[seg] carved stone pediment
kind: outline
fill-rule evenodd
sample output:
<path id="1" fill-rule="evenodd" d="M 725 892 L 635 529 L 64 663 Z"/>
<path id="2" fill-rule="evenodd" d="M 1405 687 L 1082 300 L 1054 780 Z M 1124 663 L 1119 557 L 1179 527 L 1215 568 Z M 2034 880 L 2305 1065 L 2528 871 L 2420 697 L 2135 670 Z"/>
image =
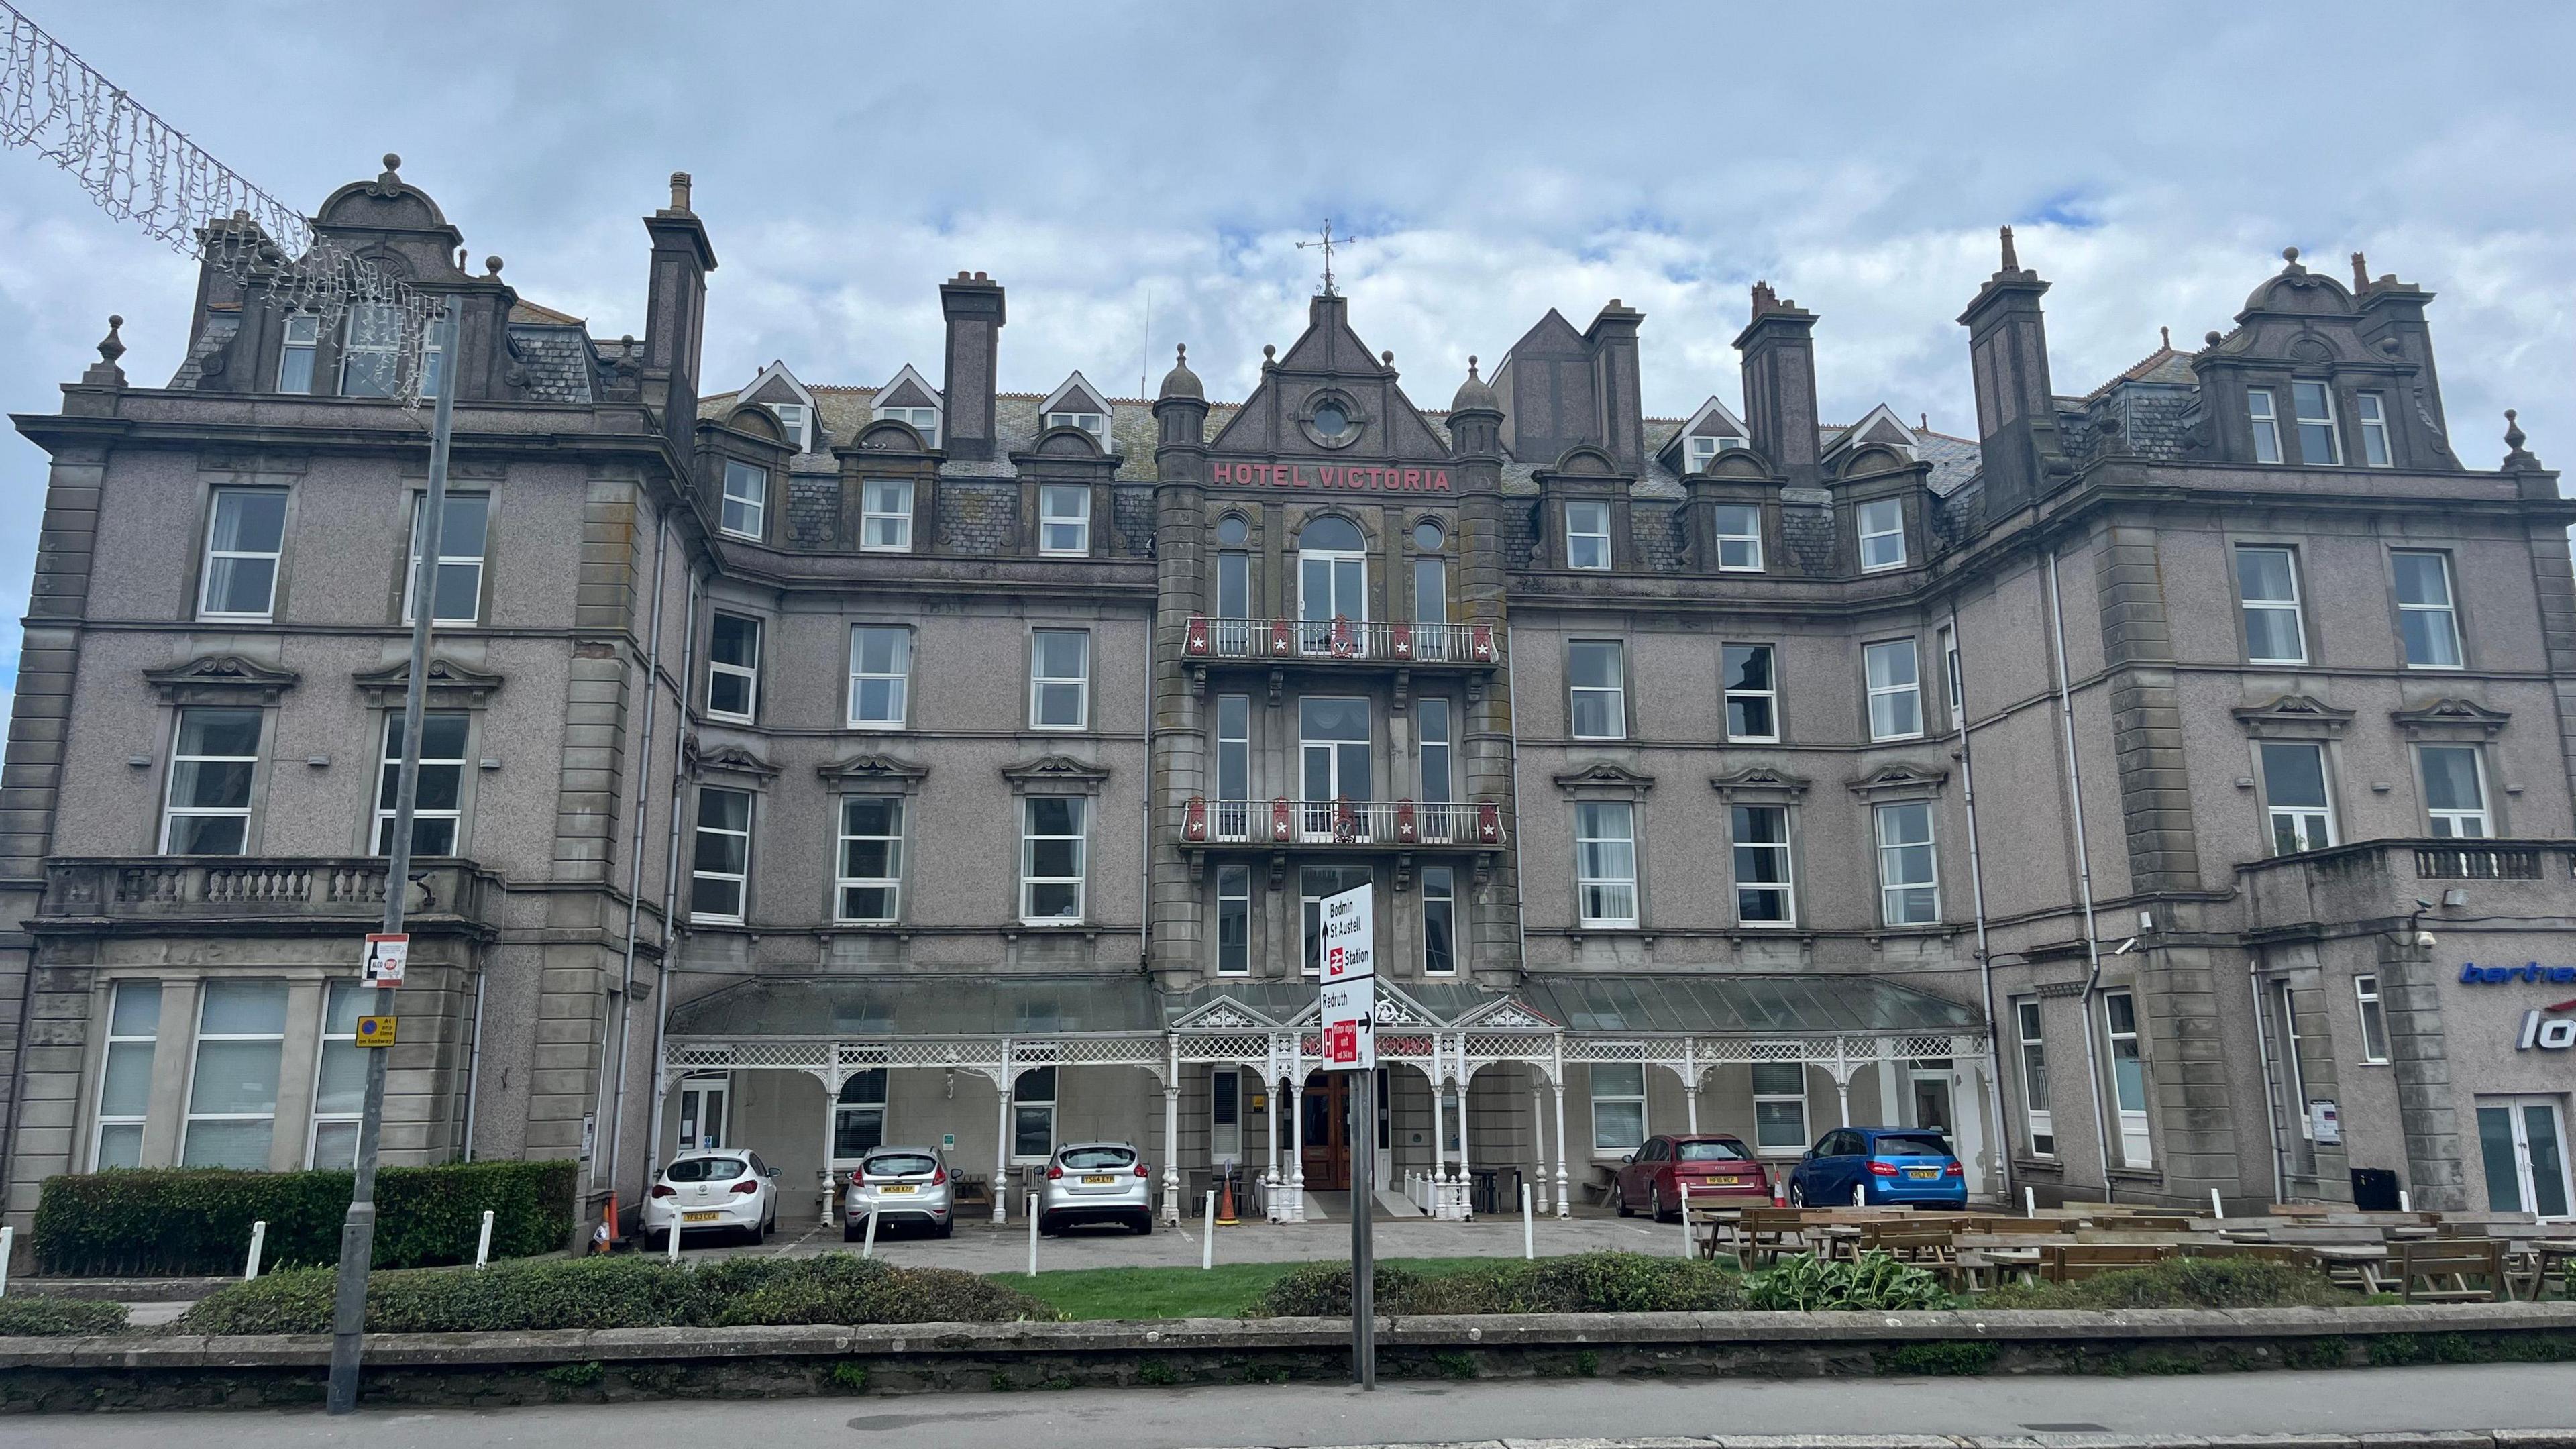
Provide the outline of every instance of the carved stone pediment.
<path id="1" fill-rule="evenodd" d="M 733 775 L 765 782 L 777 776 L 780 770 L 746 748 L 729 744 L 706 748 L 698 747 L 693 740 L 686 752 L 692 774 L 702 777 L 709 774 Z"/>
<path id="2" fill-rule="evenodd" d="M 1945 786 L 1949 773 L 1946 769 L 1902 762 L 1887 765 L 1867 775 L 1848 780 L 1845 785 L 1851 792 L 1865 800 L 1873 801 L 1885 798 L 1930 795 Z"/>
<path id="3" fill-rule="evenodd" d="M 1110 777 L 1109 767 L 1082 762 L 1065 755 L 1049 755 L 1033 761 L 1002 767 L 1000 773 L 1016 790 L 1025 793 L 1052 794 L 1093 793 Z"/>
<path id="4" fill-rule="evenodd" d="M 1173 1022 L 1173 1029 L 1187 1031 L 1264 1031 L 1276 1029 L 1279 1024 L 1237 1001 L 1219 998 L 1190 1011 Z"/>
<path id="5" fill-rule="evenodd" d="M 1553 775 L 1553 781 L 1560 789 L 1572 792 L 1592 791 L 1611 792 L 1641 792 L 1651 789 L 1655 783 L 1654 777 L 1636 772 L 1614 762 L 1597 762 L 1575 771 Z"/>
<path id="6" fill-rule="evenodd" d="M 862 753 L 836 762 L 818 766 L 817 773 L 827 783 L 852 784 L 884 783 L 910 787 L 918 784 L 929 772 L 929 767 L 874 753 Z"/>
<path id="7" fill-rule="evenodd" d="M 1710 777 L 1710 785 L 1727 800 L 1792 799 L 1805 793 L 1811 782 L 1806 778 L 1795 776 L 1765 765 L 1755 765 L 1727 774 Z"/>
<path id="8" fill-rule="evenodd" d="M 2474 701 L 2444 696 L 2420 707 L 2392 711 L 2391 718 L 2409 737 L 2421 739 L 2473 741 L 2491 739 L 2500 732 L 2510 720 L 2510 713 L 2488 708 Z"/>
<path id="9" fill-rule="evenodd" d="M 300 673 L 231 654 L 204 656 L 174 667 L 146 670 L 144 675 L 165 703 L 222 705 L 275 704 L 284 691 L 300 682 Z"/>
<path id="10" fill-rule="evenodd" d="M 502 675 L 476 670 L 447 659 L 434 658 L 429 662 L 425 685 L 425 698 L 433 707 L 476 708 L 484 706 L 505 681 Z M 408 659 L 381 668 L 353 672 L 352 679 L 373 708 L 400 707 L 409 681 Z"/>
<path id="11" fill-rule="evenodd" d="M 2259 706 L 2239 706 L 2230 712 L 2249 733 L 2259 738 L 2288 738 L 2311 739 L 2339 737 L 2355 716 L 2354 711 L 2332 707 L 2308 695 L 2289 692 Z"/>

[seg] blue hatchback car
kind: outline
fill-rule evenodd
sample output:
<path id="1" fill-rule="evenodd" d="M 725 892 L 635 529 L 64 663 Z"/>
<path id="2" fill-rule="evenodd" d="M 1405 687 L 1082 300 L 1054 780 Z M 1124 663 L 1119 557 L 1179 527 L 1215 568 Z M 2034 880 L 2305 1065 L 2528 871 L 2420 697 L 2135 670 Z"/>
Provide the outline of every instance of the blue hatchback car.
<path id="1" fill-rule="evenodd" d="M 1789 1173 L 1789 1203 L 1808 1206 L 1901 1205 L 1964 1208 L 1968 1199 L 1963 1167 L 1938 1129 L 1842 1128 L 1827 1132 Z"/>

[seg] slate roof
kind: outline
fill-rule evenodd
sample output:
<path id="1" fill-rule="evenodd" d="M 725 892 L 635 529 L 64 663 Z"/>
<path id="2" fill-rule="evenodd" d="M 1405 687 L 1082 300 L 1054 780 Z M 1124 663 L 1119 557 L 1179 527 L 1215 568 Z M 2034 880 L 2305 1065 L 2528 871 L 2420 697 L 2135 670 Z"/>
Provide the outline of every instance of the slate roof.
<path id="1" fill-rule="evenodd" d="M 526 376 L 523 385 L 530 400 L 566 404 L 586 404 L 594 401 L 592 348 L 585 330 L 576 322 L 571 325 L 535 325 L 513 322 L 508 328 L 508 344 L 512 361 Z M 520 309 L 514 306 L 514 318 Z"/>
<path id="2" fill-rule="evenodd" d="M 241 318 L 237 312 L 215 312 L 208 316 L 206 323 L 187 355 L 166 386 L 175 390 L 192 390 L 197 386 L 202 374 L 202 364 L 206 358 L 223 349 L 237 333 Z"/>

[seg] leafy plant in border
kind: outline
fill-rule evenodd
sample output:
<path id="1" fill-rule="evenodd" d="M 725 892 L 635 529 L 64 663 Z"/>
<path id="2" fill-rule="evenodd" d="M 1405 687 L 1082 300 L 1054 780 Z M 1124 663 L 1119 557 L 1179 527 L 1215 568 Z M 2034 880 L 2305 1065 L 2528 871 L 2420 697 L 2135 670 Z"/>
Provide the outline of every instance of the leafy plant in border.
<path id="1" fill-rule="evenodd" d="M 1749 1295 L 1753 1308 L 1775 1311 L 1888 1311 L 1937 1309 L 1949 1306 L 1950 1296 L 1936 1277 L 1920 1268 L 1898 1262 L 1889 1254 L 1872 1252 L 1856 1260 L 1822 1260 L 1804 1255 L 1782 1258 L 1776 1266 L 1754 1280 Z"/>

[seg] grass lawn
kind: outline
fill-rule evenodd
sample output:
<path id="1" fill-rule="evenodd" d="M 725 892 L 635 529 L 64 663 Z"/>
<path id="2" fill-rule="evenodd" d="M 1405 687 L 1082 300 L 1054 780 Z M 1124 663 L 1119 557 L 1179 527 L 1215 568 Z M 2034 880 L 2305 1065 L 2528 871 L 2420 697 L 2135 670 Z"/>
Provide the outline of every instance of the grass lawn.
<path id="1" fill-rule="evenodd" d="M 1207 1270 L 1184 1266 L 1111 1268 L 1043 1271 L 1033 1279 L 1024 1273 L 989 1274 L 995 1282 L 1035 1296 L 1074 1320 L 1143 1320 L 1186 1317 L 1237 1317 L 1248 1311 L 1274 1281 L 1301 1263 L 1226 1263 Z M 1381 1266 L 1400 1266 L 1428 1278 L 1498 1260 L 1471 1258 L 1381 1260 Z"/>

